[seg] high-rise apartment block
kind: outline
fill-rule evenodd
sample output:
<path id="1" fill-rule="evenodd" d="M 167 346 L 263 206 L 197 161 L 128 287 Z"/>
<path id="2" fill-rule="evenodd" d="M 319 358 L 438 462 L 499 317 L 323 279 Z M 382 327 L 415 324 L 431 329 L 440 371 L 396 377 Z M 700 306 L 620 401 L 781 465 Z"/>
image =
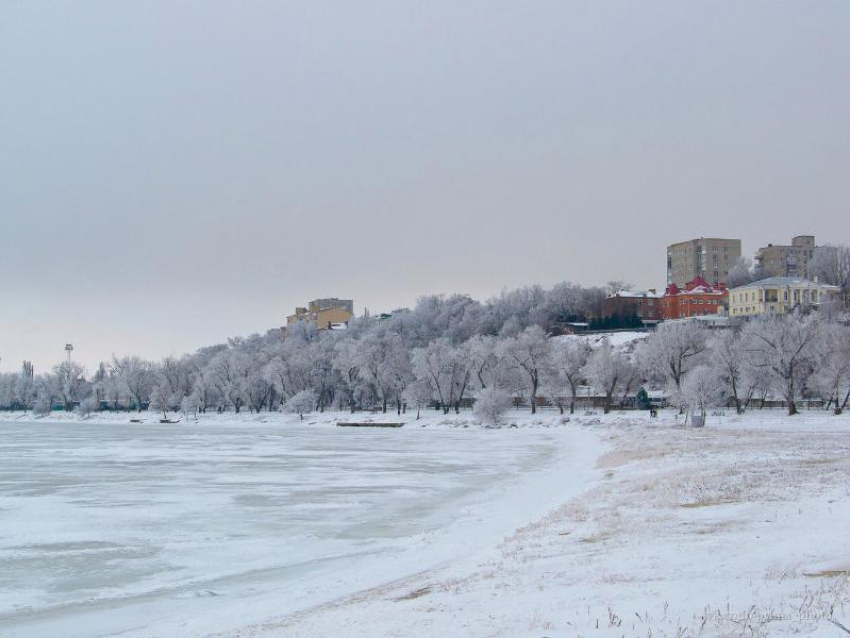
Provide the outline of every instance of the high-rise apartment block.
<path id="1" fill-rule="evenodd" d="M 667 247 L 667 285 L 675 284 L 680 288 L 685 288 L 687 283 L 699 277 L 714 286 L 726 282 L 729 272 L 742 257 L 741 239 L 699 238 L 673 244 Z"/>
<path id="2" fill-rule="evenodd" d="M 758 250 L 755 256 L 755 272 L 760 278 L 775 277 L 786 277 L 810 279 L 809 265 L 816 248 L 814 236 L 802 235 L 793 238 L 791 245 L 775 245 L 771 244 Z"/>

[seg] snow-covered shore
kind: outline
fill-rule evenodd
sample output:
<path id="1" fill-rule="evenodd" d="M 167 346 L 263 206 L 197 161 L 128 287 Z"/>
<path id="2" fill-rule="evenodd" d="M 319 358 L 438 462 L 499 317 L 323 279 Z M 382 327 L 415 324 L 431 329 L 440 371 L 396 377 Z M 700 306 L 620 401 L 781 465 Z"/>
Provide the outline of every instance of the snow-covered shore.
<path id="1" fill-rule="evenodd" d="M 846 541 L 850 520 L 850 419 L 811 411 L 791 420 L 778 412 L 762 411 L 742 417 L 731 415 L 711 419 L 705 429 L 682 428 L 670 414 L 656 423 L 627 414 L 573 418 L 572 425 L 595 431 L 610 447 L 597 461 L 594 475 L 580 496 L 565 494 L 559 507 L 508 534 L 500 543 L 467 558 L 275 621 L 221 635 L 247 637 L 315 637 L 332 635 L 371 636 L 709 636 L 842 635 L 835 622 L 850 627 L 850 549 Z"/>
<path id="2" fill-rule="evenodd" d="M 283 590 L 250 597 L 221 596 L 180 606 L 179 613 L 129 632 L 132 636 L 178 635 L 253 638 L 348 636 L 611 636 L 842 635 L 833 621 L 850 627 L 850 550 L 845 539 L 850 520 L 850 418 L 812 410 L 790 419 L 780 411 L 763 410 L 739 417 L 730 412 L 709 418 L 705 429 L 684 428 L 673 411 L 651 420 L 643 413 L 582 414 L 567 418 L 548 410 L 536 416 L 510 411 L 504 426 L 525 437 L 527 430 L 552 432 L 564 453 L 545 469 L 506 483 L 464 506 L 463 516 L 391 559 L 335 573 L 327 585 L 305 580 L 304 591 Z M 191 430 L 215 432 L 236 426 L 247 434 L 270 427 L 317 427 L 325 430 L 351 415 L 330 413 L 305 416 L 244 414 L 206 415 Z M 445 416 L 429 410 L 418 422 L 411 413 L 401 418 L 427 438 L 446 430 L 481 430 L 468 413 Z M 74 422 L 132 430 L 135 414 L 95 415 L 83 422 L 73 415 L 51 415 L 50 420 L 73 428 Z M 143 414 L 144 426 L 184 432 L 180 424 L 158 424 L 159 415 Z M 399 421 L 397 414 L 358 415 L 356 420 Z M 26 416 L 34 427 L 49 421 Z"/>

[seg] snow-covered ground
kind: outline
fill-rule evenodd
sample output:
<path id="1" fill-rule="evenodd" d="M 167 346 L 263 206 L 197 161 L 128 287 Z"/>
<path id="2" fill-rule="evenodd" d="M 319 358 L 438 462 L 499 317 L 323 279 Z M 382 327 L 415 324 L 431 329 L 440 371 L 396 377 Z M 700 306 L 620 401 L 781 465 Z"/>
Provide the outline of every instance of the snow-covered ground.
<path id="1" fill-rule="evenodd" d="M 328 427 L 348 415 L 314 415 L 300 425 L 290 416 L 213 415 L 197 425 L 128 424 L 126 415 L 50 425 L 25 419 L 0 426 L 3 450 L 0 550 L 0 635 L 102 635 L 127 630 L 129 636 L 323 637 L 328 636 L 704 636 L 845 635 L 833 621 L 850 626 L 850 417 L 811 411 L 790 419 L 775 411 L 755 411 L 745 416 L 710 417 L 705 429 L 683 428 L 672 412 L 655 421 L 633 412 L 577 416 L 510 414 L 516 429 L 486 430 L 472 424 L 470 415 L 444 417 L 431 413 L 399 430 L 347 430 Z M 373 415 L 374 420 L 396 420 L 395 415 Z"/>
<path id="2" fill-rule="evenodd" d="M 594 431 L 609 447 L 598 460 L 594 477 L 581 496 L 565 499 L 546 516 L 530 521 L 485 552 L 283 619 L 224 636 L 305 637 L 335 635 L 342 626 L 347 637 L 372 636 L 707 636 L 844 635 L 833 621 L 850 626 L 850 420 L 812 412 L 790 420 L 778 412 L 756 412 L 744 417 L 714 417 L 704 429 L 682 428 L 673 414 L 654 422 L 628 413 L 574 419 L 568 428 Z"/>
<path id="3" fill-rule="evenodd" d="M 638 343 L 648 338 L 651 333 L 644 331 L 632 331 L 625 330 L 605 332 L 583 333 L 554 337 L 555 340 L 577 341 L 584 342 L 594 349 L 599 348 L 606 338 L 610 345 L 619 350 L 628 353 L 632 352 Z"/>

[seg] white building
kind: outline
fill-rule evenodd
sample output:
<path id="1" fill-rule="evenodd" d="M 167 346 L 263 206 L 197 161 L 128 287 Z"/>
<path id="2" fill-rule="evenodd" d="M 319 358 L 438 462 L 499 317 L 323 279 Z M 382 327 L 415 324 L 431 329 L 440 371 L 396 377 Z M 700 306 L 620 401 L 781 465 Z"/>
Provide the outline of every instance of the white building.
<path id="1" fill-rule="evenodd" d="M 839 287 L 792 277 L 771 277 L 729 290 L 729 316 L 733 318 L 755 316 L 769 313 L 786 314 L 796 307 L 805 306 L 816 306 L 838 300 L 840 293 Z"/>

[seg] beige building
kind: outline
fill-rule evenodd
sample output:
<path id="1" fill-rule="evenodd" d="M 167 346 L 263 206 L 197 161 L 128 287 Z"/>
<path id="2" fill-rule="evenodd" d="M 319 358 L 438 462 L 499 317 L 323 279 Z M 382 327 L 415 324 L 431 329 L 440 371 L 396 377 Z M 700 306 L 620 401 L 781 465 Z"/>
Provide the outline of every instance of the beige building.
<path id="1" fill-rule="evenodd" d="M 771 244 L 758 250 L 755 256 L 755 272 L 762 277 L 798 277 L 804 279 L 810 278 L 809 265 L 816 248 L 814 236 L 802 235 L 793 238 L 791 245 L 775 245 Z"/>
<path id="2" fill-rule="evenodd" d="M 729 272 L 741 257 L 741 239 L 699 238 L 673 244 L 667 247 L 667 285 L 675 284 L 680 288 L 685 288 L 687 283 L 699 277 L 714 286 L 726 282 Z"/>
<path id="3" fill-rule="evenodd" d="M 346 325 L 354 316 L 353 300 L 346 300 L 334 298 L 312 300 L 308 303 L 308 307 L 299 307 L 295 309 L 295 313 L 287 317 L 287 325 L 291 325 L 300 321 L 304 321 L 314 324 L 320 329 L 330 329 Z"/>
<path id="4" fill-rule="evenodd" d="M 729 316 L 733 318 L 756 316 L 769 313 L 784 314 L 799 306 L 814 306 L 835 301 L 840 298 L 840 287 L 822 284 L 798 278 L 788 277 L 771 277 L 729 290 Z"/>

